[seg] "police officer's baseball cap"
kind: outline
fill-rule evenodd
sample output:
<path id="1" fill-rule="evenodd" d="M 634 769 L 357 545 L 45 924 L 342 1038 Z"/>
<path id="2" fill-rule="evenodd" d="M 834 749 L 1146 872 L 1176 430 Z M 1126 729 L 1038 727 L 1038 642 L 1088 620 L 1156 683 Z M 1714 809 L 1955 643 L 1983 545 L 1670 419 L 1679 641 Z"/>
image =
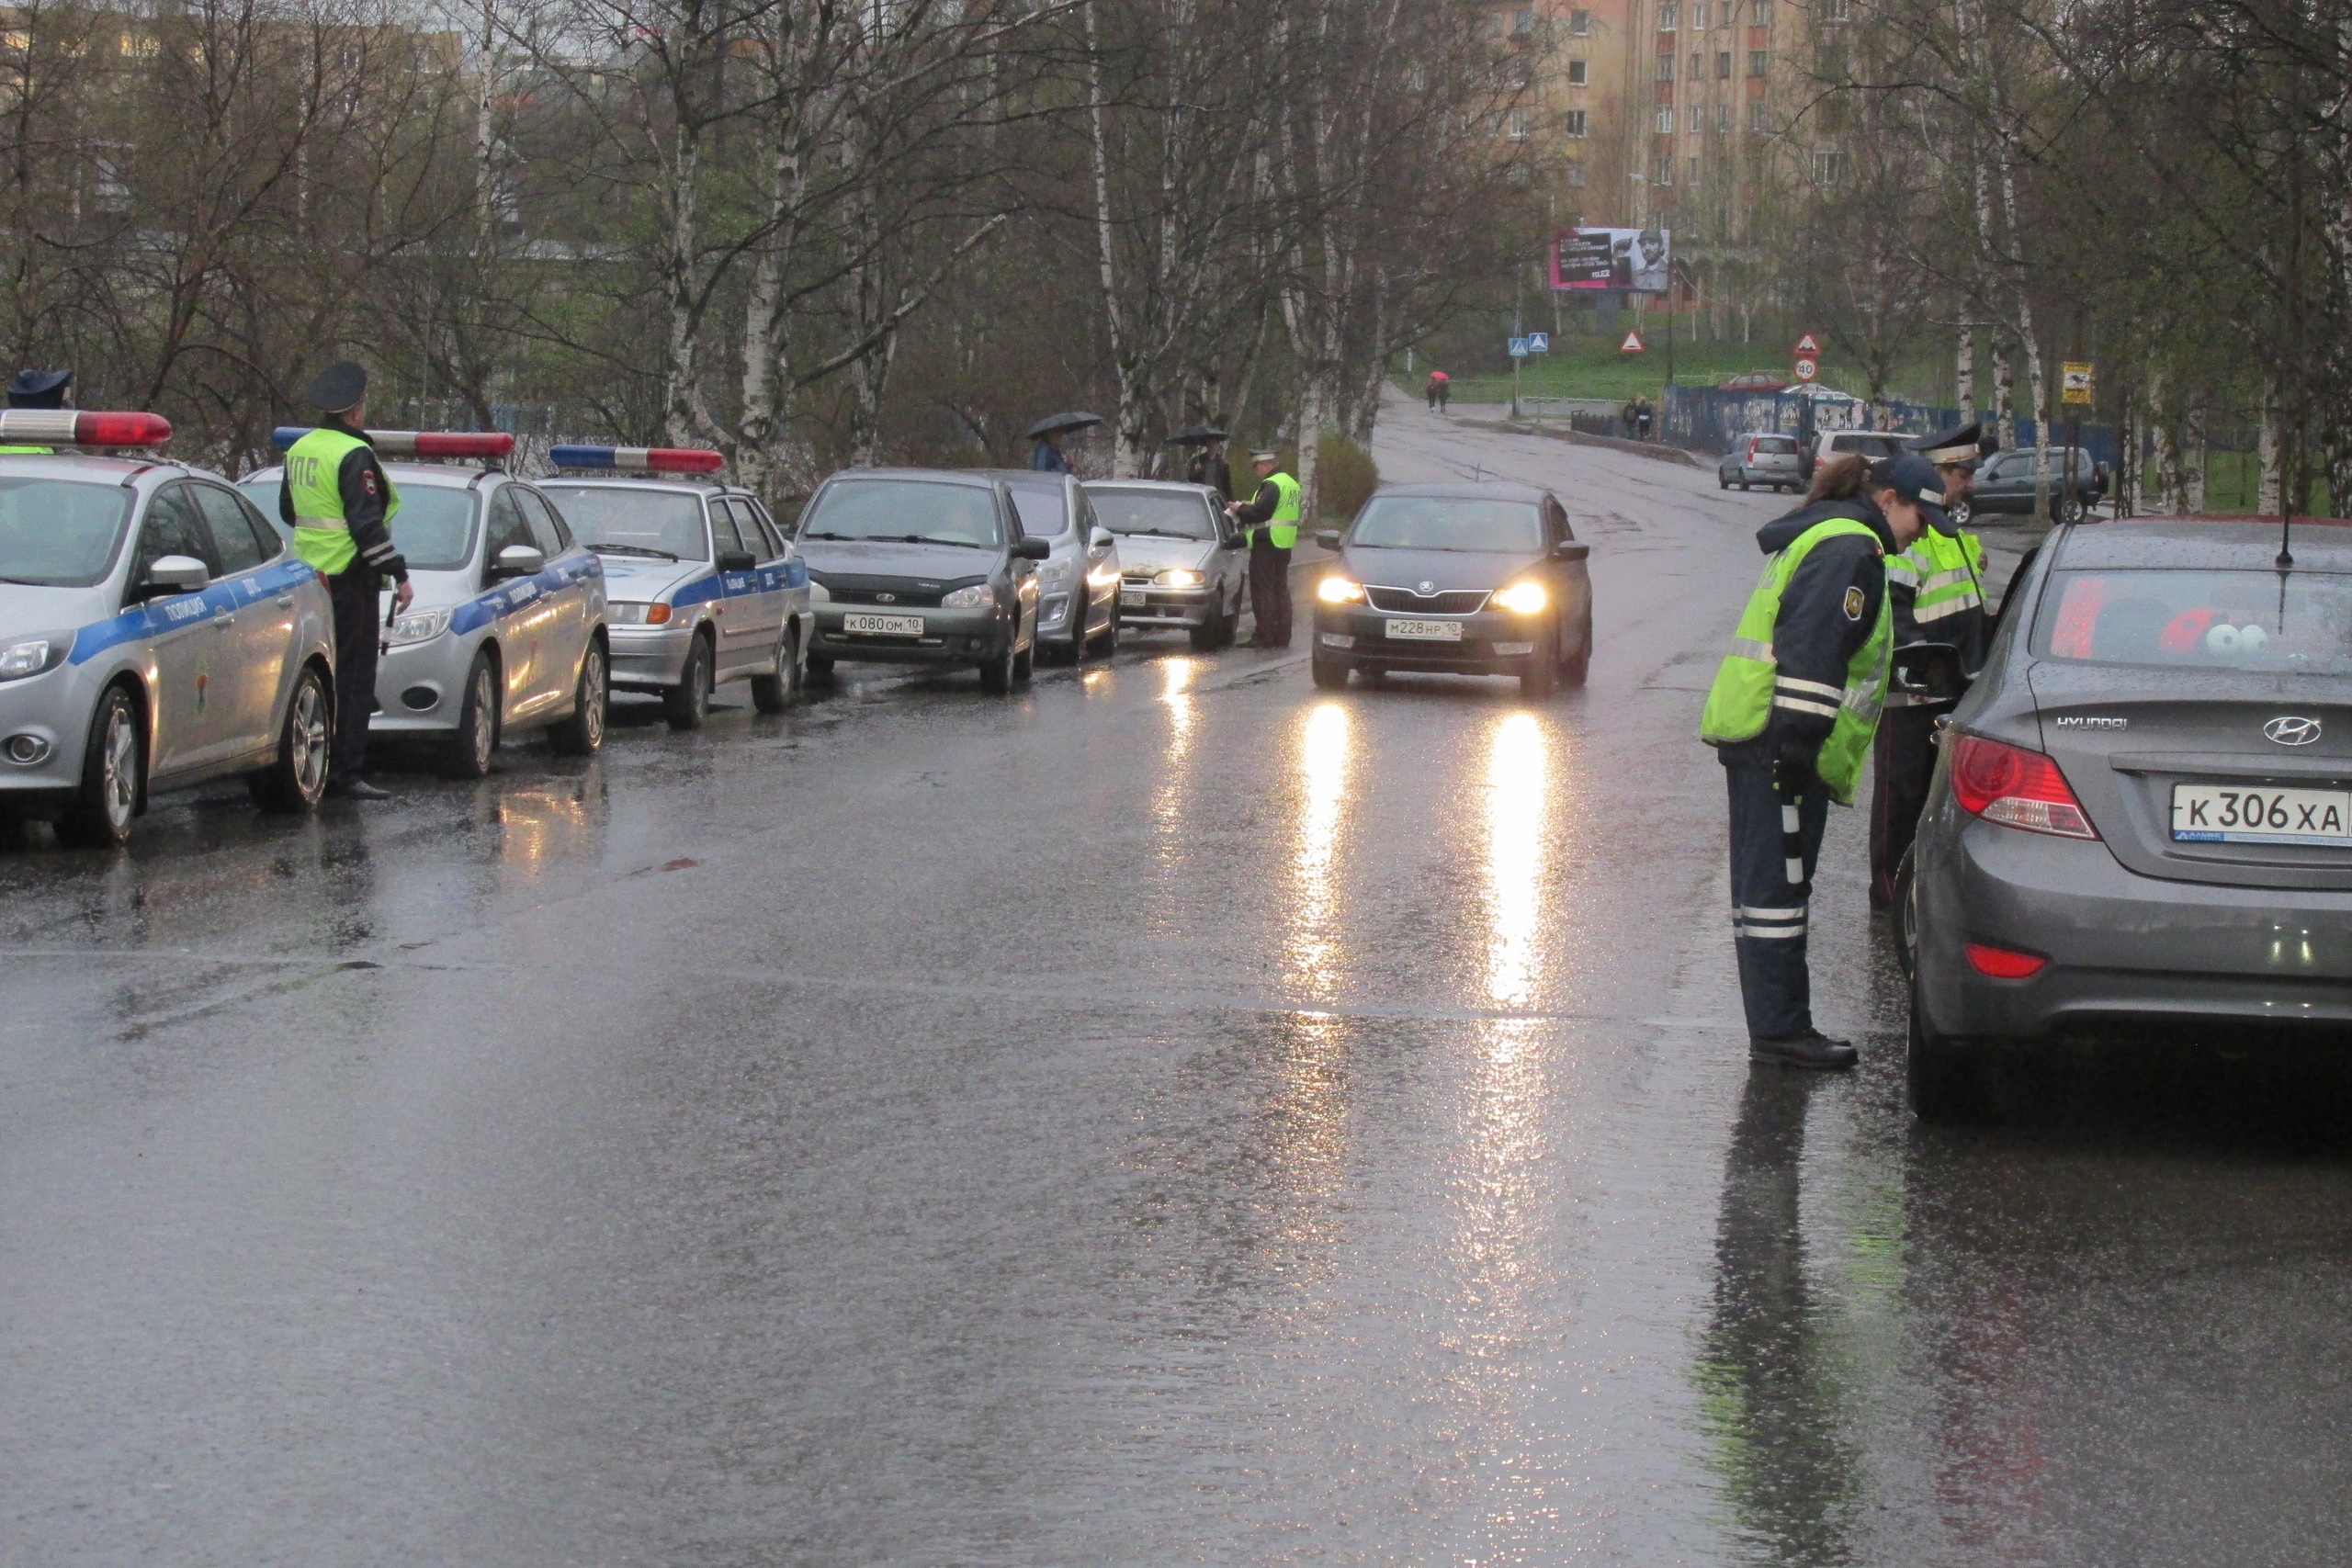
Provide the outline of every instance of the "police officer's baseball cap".
<path id="1" fill-rule="evenodd" d="M 355 362 L 345 360 L 334 363 L 322 371 L 310 386 L 307 396 L 312 406 L 324 412 L 340 413 L 357 406 L 366 398 L 368 376 L 364 367 Z"/>
<path id="2" fill-rule="evenodd" d="M 6 385 L 7 404 L 14 409 L 62 409 L 65 390 L 74 376 L 72 369 L 42 369 L 27 367 L 17 372 Z"/>
<path id="3" fill-rule="evenodd" d="M 1872 491 L 1892 489 L 1901 498 L 1917 503 L 1928 525 L 1947 536 L 1957 533 L 1945 510 L 1940 476 L 1925 457 L 1907 453 L 1877 460 L 1869 470 L 1867 484 Z"/>

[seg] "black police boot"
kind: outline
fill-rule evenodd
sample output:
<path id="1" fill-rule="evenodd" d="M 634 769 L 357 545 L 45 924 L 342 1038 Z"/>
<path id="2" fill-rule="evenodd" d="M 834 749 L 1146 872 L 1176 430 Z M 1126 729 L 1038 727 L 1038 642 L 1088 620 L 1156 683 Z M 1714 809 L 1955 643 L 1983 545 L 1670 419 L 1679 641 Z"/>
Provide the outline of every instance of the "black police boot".
<path id="1" fill-rule="evenodd" d="M 364 777 L 356 774 L 330 781 L 326 792 L 329 796 L 359 801 L 382 801 L 393 798 L 390 793 L 368 782 Z"/>
<path id="2" fill-rule="evenodd" d="M 1847 1070 L 1858 1062 L 1858 1052 L 1850 1043 L 1824 1036 L 1816 1029 L 1800 1036 L 1779 1039 L 1751 1037 L 1751 1060 L 1811 1069 Z"/>

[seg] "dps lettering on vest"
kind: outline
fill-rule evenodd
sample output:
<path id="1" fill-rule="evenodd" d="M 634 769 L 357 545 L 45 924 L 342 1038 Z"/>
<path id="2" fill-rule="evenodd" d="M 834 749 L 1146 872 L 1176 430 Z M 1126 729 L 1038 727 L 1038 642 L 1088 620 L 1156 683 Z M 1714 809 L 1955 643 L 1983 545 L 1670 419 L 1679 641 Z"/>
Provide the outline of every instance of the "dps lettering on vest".
<path id="1" fill-rule="evenodd" d="M 345 517 L 339 485 L 340 466 L 351 452 L 368 444 L 343 431 L 319 427 L 304 434 L 287 453 L 283 477 L 295 515 L 295 550 L 303 562 L 332 577 L 348 570 L 358 554 Z M 388 527 L 400 506 L 398 491 L 385 473 L 385 522 Z"/>
<path id="2" fill-rule="evenodd" d="M 1789 582 L 1810 550 L 1829 538 L 1848 535 L 1868 536 L 1878 550 L 1877 536 L 1866 524 L 1851 518 L 1831 518 L 1812 526 L 1768 561 L 1737 626 L 1731 648 L 1710 689 L 1702 717 L 1702 739 L 1712 745 L 1748 740 L 1764 732 L 1776 699 L 1802 711 L 1836 717 L 1815 763 L 1818 775 L 1838 803 L 1850 805 L 1885 699 L 1892 648 L 1892 613 L 1883 594 L 1872 630 L 1849 660 L 1843 689 L 1809 682 L 1787 682 L 1801 690 L 1782 694 L 1772 646 L 1781 602 Z M 1849 587 L 1841 608 L 1858 623 L 1868 601 L 1860 587 Z"/>
<path id="3" fill-rule="evenodd" d="M 1270 542 L 1274 547 L 1287 549 L 1295 547 L 1302 514 L 1302 487 L 1297 479 L 1286 472 L 1278 470 L 1268 477 L 1265 482 L 1273 485 L 1277 491 L 1276 506 L 1264 525 Z"/>

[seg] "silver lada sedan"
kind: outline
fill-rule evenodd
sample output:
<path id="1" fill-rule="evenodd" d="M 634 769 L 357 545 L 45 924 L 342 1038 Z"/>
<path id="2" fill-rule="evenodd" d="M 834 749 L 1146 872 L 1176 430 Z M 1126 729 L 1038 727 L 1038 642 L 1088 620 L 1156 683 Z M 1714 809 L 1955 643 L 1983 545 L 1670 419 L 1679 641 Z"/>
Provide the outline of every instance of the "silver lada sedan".
<path id="1" fill-rule="evenodd" d="M 1117 538 L 1122 578 L 1118 612 L 1129 630 L 1180 629 L 1189 631 L 1193 649 L 1204 652 L 1232 646 L 1247 594 L 1247 543 L 1238 525 L 1225 511 L 1221 494 L 1210 487 L 1171 480 L 1091 480 L 1083 487 L 1102 525 Z"/>
<path id="2" fill-rule="evenodd" d="M 610 657 L 602 566 L 538 490 L 497 469 L 388 461 L 384 467 L 401 500 L 390 529 L 409 567 L 414 596 L 410 607 L 386 628 L 370 734 L 434 742 L 446 774 L 461 779 L 487 775 L 500 740 L 509 733 L 545 728 L 559 753 L 585 755 L 601 748 L 606 727 Z M 283 471 L 272 467 L 249 476 L 239 488 L 275 518 Z M 381 455 L 414 448 L 397 432 L 369 433 Z"/>
<path id="3" fill-rule="evenodd" d="M 315 807 L 324 788 L 332 717 L 333 608 L 322 582 L 286 547 L 277 531 L 217 474 L 146 457 L 22 454 L 0 457 L 0 819 L 51 819 L 65 842 L 91 848 L 121 844 L 153 795 L 227 776 L 247 775 L 264 809 L 302 811 Z M 64 414 L 59 420 L 153 420 L 144 446 L 169 438 L 169 424 L 150 415 Z M 0 439 L 23 439 L 9 415 L 0 415 Z"/>
<path id="4" fill-rule="evenodd" d="M 2062 525 L 2017 575 L 1984 671 L 1939 739 L 1940 754 L 1901 912 L 1914 974 L 1907 1076 L 1915 1109 L 1926 1119 L 1964 1119 L 1992 1108 L 1990 1067 L 2005 1054 L 2080 1035 L 2141 1039 L 2155 1029 L 2238 1049 L 2296 1032 L 2352 1030 L 2352 529 L 2298 525 L 2283 567 L 2277 518 L 2267 521 L 2162 518 Z"/>

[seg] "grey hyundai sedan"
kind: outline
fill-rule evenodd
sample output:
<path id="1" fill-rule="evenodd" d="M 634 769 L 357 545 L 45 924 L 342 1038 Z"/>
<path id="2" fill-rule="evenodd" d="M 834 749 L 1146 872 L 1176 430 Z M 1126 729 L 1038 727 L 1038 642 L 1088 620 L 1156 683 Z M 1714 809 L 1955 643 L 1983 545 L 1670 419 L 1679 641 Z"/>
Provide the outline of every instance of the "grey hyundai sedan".
<path id="1" fill-rule="evenodd" d="M 1988 1109 L 1987 1066 L 2003 1045 L 2176 1024 L 2218 1041 L 2272 1027 L 2296 1030 L 2352 1025 L 2352 529 L 2299 525 L 2284 569 L 2278 520 L 2143 519 L 2060 527 L 2017 575 L 1984 673 L 1942 733 L 1937 779 L 1918 834 L 1905 925 L 1915 959 L 1908 1073 L 1914 1109 L 1931 1121 L 1971 1117 Z"/>

